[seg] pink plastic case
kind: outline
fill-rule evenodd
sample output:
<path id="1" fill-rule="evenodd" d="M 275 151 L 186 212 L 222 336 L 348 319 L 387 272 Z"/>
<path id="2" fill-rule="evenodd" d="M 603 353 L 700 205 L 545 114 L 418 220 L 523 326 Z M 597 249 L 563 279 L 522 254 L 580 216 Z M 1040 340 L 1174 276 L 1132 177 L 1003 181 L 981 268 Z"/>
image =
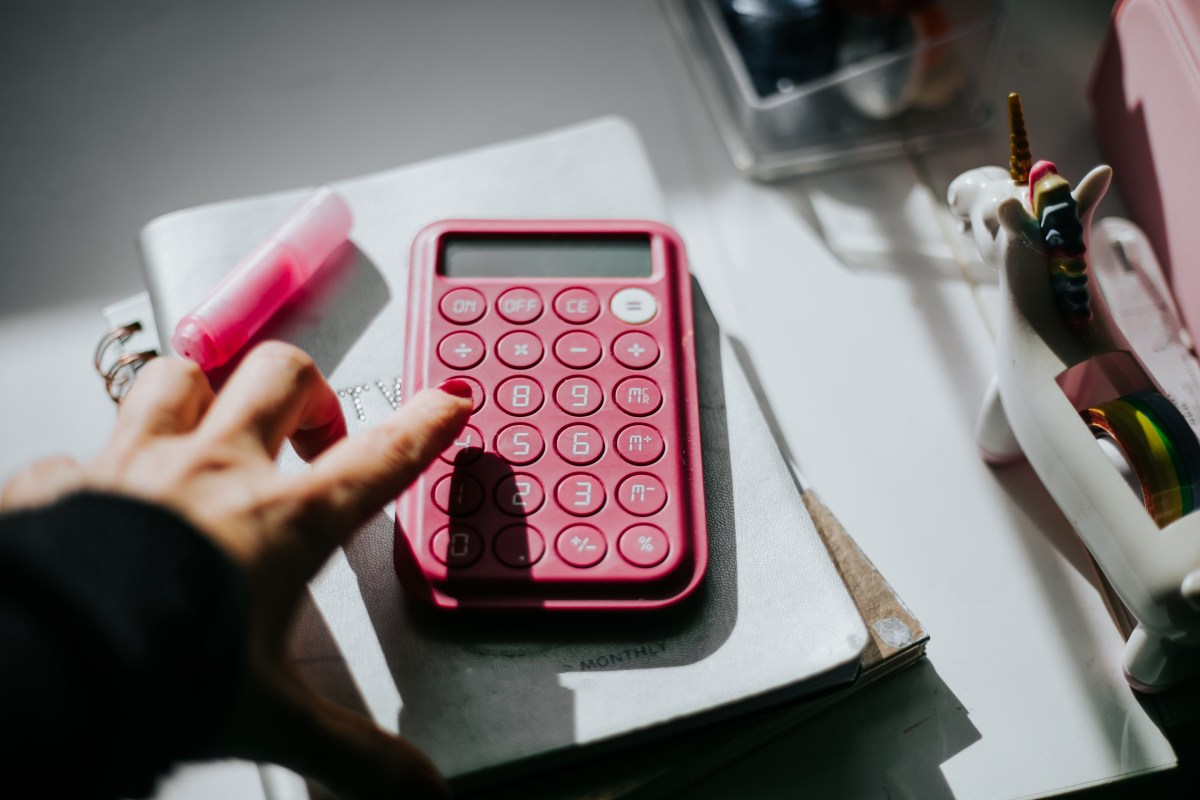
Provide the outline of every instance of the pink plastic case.
<path id="1" fill-rule="evenodd" d="M 690 281 L 682 240 L 667 225 L 642 221 L 449 220 L 430 225 L 415 238 L 411 261 L 404 385 L 409 394 L 453 377 L 468 379 L 475 390 L 475 412 L 459 440 L 398 499 L 394 564 L 406 590 L 443 608 L 644 609 L 670 605 L 688 595 L 700 582 L 708 561 Z M 604 258 L 624 269 L 648 252 L 648 275 L 621 277 L 555 273 L 557 248 L 561 248 L 563 272 L 609 268 Z M 447 247 L 451 248 L 471 277 L 443 274 Z M 520 275 L 525 252 L 543 275 Z"/>

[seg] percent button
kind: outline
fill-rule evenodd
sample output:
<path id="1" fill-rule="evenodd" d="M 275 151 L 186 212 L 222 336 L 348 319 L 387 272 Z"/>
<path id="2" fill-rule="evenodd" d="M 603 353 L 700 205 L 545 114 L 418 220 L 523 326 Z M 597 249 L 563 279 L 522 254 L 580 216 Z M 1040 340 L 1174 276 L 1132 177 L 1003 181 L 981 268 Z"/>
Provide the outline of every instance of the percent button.
<path id="1" fill-rule="evenodd" d="M 631 527 L 622 534 L 618 543 L 618 552 L 628 562 L 636 566 L 647 568 L 656 566 L 664 560 L 669 552 L 669 542 L 664 532 L 652 525 L 642 524 Z"/>

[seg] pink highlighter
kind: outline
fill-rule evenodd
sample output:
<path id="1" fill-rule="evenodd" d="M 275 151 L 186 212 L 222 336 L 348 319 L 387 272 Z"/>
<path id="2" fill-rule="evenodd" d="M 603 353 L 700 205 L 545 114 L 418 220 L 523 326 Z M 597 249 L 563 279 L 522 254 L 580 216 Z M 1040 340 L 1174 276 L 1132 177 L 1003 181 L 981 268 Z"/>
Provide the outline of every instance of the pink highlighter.
<path id="1" fill-rule="evenodd" d="M 221 366 L 240 350 L 261 327 L 318 269 L 336 248 L 346 241 L 352 224 L 352 215 L 344 200 L 331 187 L 323 186 L 318 189 L 229 272 L 198 306 L 179 321 L 171 340 L 174 352 L 197 363 L 205 372 Z"/>

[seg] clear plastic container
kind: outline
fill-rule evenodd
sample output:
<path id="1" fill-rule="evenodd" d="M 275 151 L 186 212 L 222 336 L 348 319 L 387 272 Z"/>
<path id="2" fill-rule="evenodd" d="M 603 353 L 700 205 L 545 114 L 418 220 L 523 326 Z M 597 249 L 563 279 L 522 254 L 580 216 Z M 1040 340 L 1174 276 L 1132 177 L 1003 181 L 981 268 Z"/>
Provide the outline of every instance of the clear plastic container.
<path id="1" fill-rule="evenodd" d="M 661 0 L 736 167 L 753 178 L 770 179 L 901 154 L 905 148 L 927 149 L 945 138 L 977 131 L 990 117 L 995 54 L 1002 16 L 997 0 L 947 0 L 922 5 L 921 12 L 885 17 L 840 10 L 861 3 L 811 2 L 764 0 Z M 831 14 L 818 18 L 812 9 L 832 9 Z"/>

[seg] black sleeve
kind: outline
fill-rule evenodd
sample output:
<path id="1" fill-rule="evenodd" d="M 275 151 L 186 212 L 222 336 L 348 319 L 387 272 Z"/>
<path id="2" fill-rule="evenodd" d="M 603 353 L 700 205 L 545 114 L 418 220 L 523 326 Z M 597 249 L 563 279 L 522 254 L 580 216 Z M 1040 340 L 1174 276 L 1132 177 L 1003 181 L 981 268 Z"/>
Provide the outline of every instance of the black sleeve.
<path id="1" fill-rule="evenodd" d="M 157 778 L 177 760 L 210 755 L 215 733 L 227 718 L 245 666 L 246 591 L 244 573 L 223 552 L 178 516 L 162 508 L 115 496 L 80 494 L 43 509 L 0 515 L 0 765 L 0 787 L 18 797 L 118 798 L 150 794 Z"/>

